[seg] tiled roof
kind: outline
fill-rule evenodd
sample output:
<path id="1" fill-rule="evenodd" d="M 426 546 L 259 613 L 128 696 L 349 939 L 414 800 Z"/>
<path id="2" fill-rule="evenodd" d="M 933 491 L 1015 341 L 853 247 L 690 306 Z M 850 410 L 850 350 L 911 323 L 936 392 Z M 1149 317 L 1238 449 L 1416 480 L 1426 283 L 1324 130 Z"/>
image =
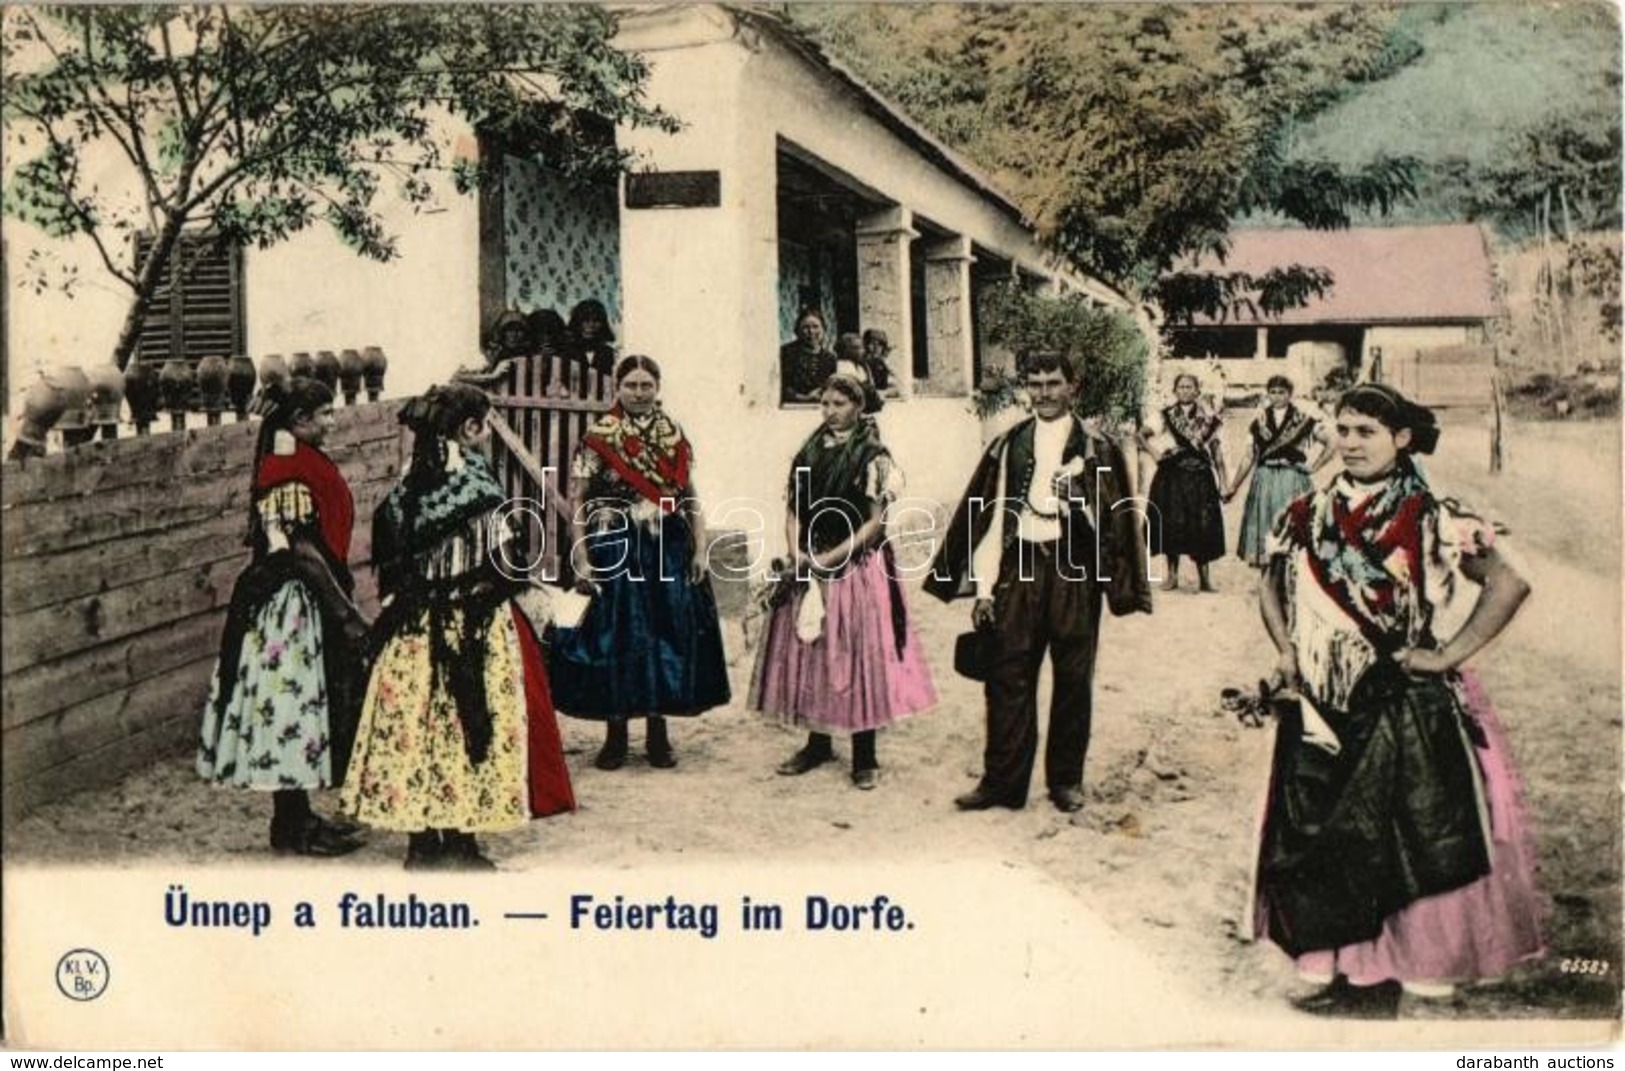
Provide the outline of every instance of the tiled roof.
<path id="1" fill-rule="evenodd" d="M 1270 319 L 1243 311 L 1223 321 L 1228 324 L 1405 323 L 1479 321 L 1497 316 L 1491 268 L 1482 231 L 1473 224 L 1317 231 L 1300 229 L 1239 230 L 1232 233 L 1232 251 L 1223 263 L 1208 257 L 1197 263 L 1200 269 L 1222 272 L 1242 271 L 1254 275 L 1293 264 L 1330 270 L 1335 281 L 1326 296 Z M 1200 325 L 1217 322 L 1199 318 Z"/>

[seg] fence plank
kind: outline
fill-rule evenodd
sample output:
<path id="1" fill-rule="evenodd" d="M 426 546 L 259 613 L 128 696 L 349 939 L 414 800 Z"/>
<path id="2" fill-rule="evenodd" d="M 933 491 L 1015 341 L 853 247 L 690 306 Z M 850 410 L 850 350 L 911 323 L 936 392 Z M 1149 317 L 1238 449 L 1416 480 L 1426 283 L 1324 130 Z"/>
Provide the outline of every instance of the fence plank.
<path id="1" fill-rule="evenodd" d="M 4 728 L 8 730 L 109 693 L 115 693 L 156 675 L 163 674 L 218 648 L 226 614 L 221 610 L 197 615 L 109 643 L 76 651 L 63 658 L 7 674 L 0 686 L 4 699 Z"/>
<path id="2" fill-rule="evenodd" d="M 195 730 L 200 723 L 214 665 L 213 655 L 193 660 L 137 683 L 125 690 L 109 693 L 24 724 L 6 735 L 7 761 L 25 770 L 41 771 L 72 761 L 76 756 L 92 750 L 109 737 L 130 737 L 172 717 L 189 718 Z"/>

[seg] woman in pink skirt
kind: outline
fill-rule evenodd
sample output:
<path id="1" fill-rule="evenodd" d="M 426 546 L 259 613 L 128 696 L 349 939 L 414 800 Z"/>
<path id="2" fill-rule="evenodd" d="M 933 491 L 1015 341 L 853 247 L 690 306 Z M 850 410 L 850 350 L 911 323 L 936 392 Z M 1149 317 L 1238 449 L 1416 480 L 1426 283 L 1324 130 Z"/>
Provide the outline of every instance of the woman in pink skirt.
<path id="1" fill-rule="evenodd" d="M 1492 526 L 1433 493 L 1412 455 L 1431 453 L 1440 432 L 1431 412 L 1385 386 L 1360 385 L 1341 397 L 1335 422 L 1336 444 L 1345 469 L 1327 489 L 1297 498 L 1278 518 L 1262 598 L 1265 622 L 1281 655 L 1275 681 L 1295 688 L 1302 701 L 1281 716 L 1258 866 L 1257 928 L 1296 959 L 1299 973 L 1324 985 L 1294 1004 L 1312 1013 L 1365 1017 L 1395 1016 L 1403 990 L 1421 996 L 1447 996 L 1455 983 L 1490 978 L 1543 954 L 1542 915 L 1521 792 L 1498 718 L 1476 680 L 1460 665 L 1506 628 L 1530 588 L 1495 545 Z"/>
<path id="2" fill-rule="evenodd" d="M 790 470 L 786 530 L 793 576 L 787 577 L 766 629 L 753 678 L 750 707 L 811 731 L 805 746 L 777 768 L 785 776 L 801 775 L 833 759 L 832 734 L 852 736 L 852 782 L 867 791 L 879 782 L 875 731 L 934 704 L 937 696 L 908 614 L 889 547 L 884 542 L 884 510 L 902 481 L 872 418 L 864 415 L 866 391 L 856 379 L 839 373 L 828 380 L 820 396 L 824 422 L 798 451 Z"/>

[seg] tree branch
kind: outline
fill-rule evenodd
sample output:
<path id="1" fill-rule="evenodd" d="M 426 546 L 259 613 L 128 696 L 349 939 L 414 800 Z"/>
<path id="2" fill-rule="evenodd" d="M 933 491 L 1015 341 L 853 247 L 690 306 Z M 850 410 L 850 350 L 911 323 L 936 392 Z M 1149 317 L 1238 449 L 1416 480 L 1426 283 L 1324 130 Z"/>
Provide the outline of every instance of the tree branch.
<path id="1" fill-rule="evenodd" d="M 172 44 L 168 18 L 164 18 L 160 25 L 160 38 L 163 47 L 164 67 L 170 81 L 175 97 L 176 105 L 181 117 L 184 138 L 189 141 L 193 133 L 193 113 L 181 80 Z"/>

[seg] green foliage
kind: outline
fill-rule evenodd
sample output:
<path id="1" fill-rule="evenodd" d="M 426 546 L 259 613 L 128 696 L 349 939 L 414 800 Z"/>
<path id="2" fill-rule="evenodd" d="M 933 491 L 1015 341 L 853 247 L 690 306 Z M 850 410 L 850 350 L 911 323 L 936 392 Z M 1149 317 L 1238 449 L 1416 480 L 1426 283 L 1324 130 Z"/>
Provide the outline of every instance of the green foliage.
<path id="1" fill-rule="evenodd" d="M 1148 346 L 1133 317 L 1122 310 L 1097 307 L 1078 295 L 1057 297 L 1031 292 L 1013 281 L 987 287 L 980 295 L 978 317 L 988 341 L 1018 355 L 1017 370 L 992 369 L 980 385 L 974 402 L 979 416 L 986 417 L 1014 403 L 1022 384 L 1018 360 L 1031 353 L 1050 352 L 1063 354 L 1078 371 L 1079 388 L 1077 410 L 1082 415 L 1102 415 L 1117 421 L 1134 416 L 1140 408 Z"/>
<path id="2" fill-rule="evenodd" d="M 139 327 L 143 301 L 154 292 L 182 228 L 205 225 L 233 243 L 269 246 L 324 220 L 359 255 L 387 261 L 399 252 L 380 212 L 380 194 L 388 187 L 407 205 L 424 206 L 435 196 L 431 177 L 444 173 L 459 193 L 474 188 L 479 169 L 453 156 L 445 116 L 525 152 L 540 152 L 569 177 L 585 182 L 616 175 L 631 162 L 610 134 L 614 124 L 675 130 L 675 119 L 644 102 L 645 62 L 611 47 L 616 19 L 601 6 L 551 5 L 383 6 L 10 7 L 5 11 L 0 99 L 5 131 L 6 211 L 59 236 L 85 236 L 94 242 L 107 270 L 136 295 L 115 359 L 123 367 Z M 138 228 L 154 235 L 153 254 L 138 272 L 118 240 Z M 86 168 L 91 151 L 121 157 L 129 190 Z"/>
<path id="3" fill-rule="evenodd" d="M 1347 165 L 1301 152 L 1294 135 L 1302 121 L 1340 99 L 1357 78 L 1376 79 L 1401 67 L 1418 53 L 1394 35 L 1399 15 L 1390 5 L 1053 4 L 1049 5 L 889 5 L 855 14 L 842 5 L 791 5 L 789 15 L 859 74 L 914 111 L 926 125 L 978 161 L 1027 208 L 1048 240 L 1078 266 L 1138 295 L 1159 299 L 1172 317 L 1189 314 L 1177 304 L 1192 288 L 1159 289 L 1158 279 L 1204 254 L 1224 256 L 1228 231 L 1236 219 L 1267 212 L 1319 229 L 1346 226 L 1361 209 L 1386 210 L 1414 191 L 1414 161 L 1396 154 Z M 1304 288 L 1303 277 L 1252 299 L 1273 304 Z"/>
<path id="4" fill-rule="evenodd" d="M 1394 28 L 1394 36 L 1415 42 L 1416 58 L 1383 81 L 1362 86 L 1304 124 L 1297 134 L 1302 150 L 1354 168 L 1383 154 L 1413 155 L 1421 164 L 1416 198 L 1395 211 L 1405 221 L 1482 220 L 1513 240 L 1539 232 L 1535 209 L 1549 190 L 1558 216 L 1557 188 L 1565 188 L 1575 230 L 1618 227 L 1620 187 L 1620 30 L 1614 5 L 1562 1 L 1542 4 L 1419 4 L 1405 8 Z"/>

